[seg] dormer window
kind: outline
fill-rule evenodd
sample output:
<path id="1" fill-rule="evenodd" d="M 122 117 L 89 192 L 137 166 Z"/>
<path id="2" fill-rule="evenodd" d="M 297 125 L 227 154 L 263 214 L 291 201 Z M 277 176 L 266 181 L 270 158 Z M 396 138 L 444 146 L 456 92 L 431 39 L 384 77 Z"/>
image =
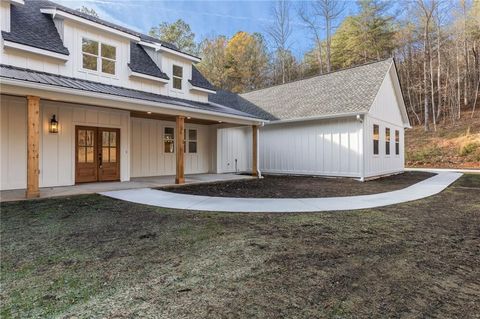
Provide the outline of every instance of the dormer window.
<path id="1" fill-rule="evenodd" d="M 182 83 L 183 73 L 183 69 L 181 66 L 173 65 L 173 73 L 172 71 L 173 77 L 173 88 L 175 89 L 182 90 Z"/>
<path id="2" fill-rule="evenodd" d="M 96 41 L 84 38 L 83 37 L 82 42 L 83 69 L 101 72 L 106 74 L 115 75 L 116 53 L 116 47 L 111 45 L 106 44 Z"/>

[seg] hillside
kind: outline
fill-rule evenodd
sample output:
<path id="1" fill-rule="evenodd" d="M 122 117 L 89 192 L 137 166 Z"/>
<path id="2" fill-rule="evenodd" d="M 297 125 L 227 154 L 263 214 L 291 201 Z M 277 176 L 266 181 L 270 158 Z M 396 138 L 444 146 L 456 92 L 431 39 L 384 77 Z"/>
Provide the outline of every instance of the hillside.
<path id="1" fill-rule="evenodd" d="M 464 117 L 453 125 L 450 123 L 440 123 L 437 127 L 437 132 L 425 132 L 423 126 L 417 126 L 406 131 L 406 167 L 413 167 L 457 168 L 480 168 L 480 112 L 476 112 L 475 117 L 472 119 L 469 112 L 465 113 Z"/>

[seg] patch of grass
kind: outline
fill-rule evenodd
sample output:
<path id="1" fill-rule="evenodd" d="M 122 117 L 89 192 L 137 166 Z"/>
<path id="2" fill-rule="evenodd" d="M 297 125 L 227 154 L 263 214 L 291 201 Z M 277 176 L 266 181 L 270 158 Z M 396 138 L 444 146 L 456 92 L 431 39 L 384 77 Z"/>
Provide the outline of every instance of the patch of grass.
<path id="1" fill-rule="evenodd" d="M 438 195 L 417 201 L 375 209 L 340 212 L 297 214 L 239 214 L 169 210 L 119 201 L 96 195 L 1 204 L 0 226 L 1 244 L 0 314 L 1 318 L 46 318 L 50 317 L 111 318 L 153 317 L 176 318 L 292 318 L 452 317 L 473 318 L 480 312 L 480 259 L 480 209 L 480 175 L 465 175 L 451 187 Z"/>
<path id="2" fill-rule="evenodd" d="M 438 160 L 442 155 L 442 149 L 437 145 L 430 145 L 423 147 L 411 152 L 407 151 L 406 156 L 407 161 L 426 162 L 434 162 Z"/>
<path id="3" fill-rule="evenodd" d="M 468 143 L 462 146 L 459 151 L 459 155 L 462 156 L 467 156 L 474 153 L 478 151 L 480 147 L 480 143 L 474 142 L 468 142 Z"/>

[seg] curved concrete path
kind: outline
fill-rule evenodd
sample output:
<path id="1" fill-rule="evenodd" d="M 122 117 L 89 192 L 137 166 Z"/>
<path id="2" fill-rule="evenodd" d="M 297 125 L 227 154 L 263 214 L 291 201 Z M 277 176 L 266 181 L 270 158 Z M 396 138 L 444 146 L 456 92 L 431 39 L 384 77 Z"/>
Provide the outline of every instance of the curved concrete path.
<path id="1" fill-rule="evenodd" d="M 425 198 L 439 193 L 463 175 L 453 172 L 439 172 L 437 175 L 400 190 L 369 195 L 342 197 L 308 198 L 272 198 L 235 198 L 202 196 L 181 194 L 146 188 L 129 190 L 105 192 L 99 194 L 114 198 L 137 203 L 162 207 L 187 210 L 230 212 L 311 212 L 365 209 L 401 203 Z"/>

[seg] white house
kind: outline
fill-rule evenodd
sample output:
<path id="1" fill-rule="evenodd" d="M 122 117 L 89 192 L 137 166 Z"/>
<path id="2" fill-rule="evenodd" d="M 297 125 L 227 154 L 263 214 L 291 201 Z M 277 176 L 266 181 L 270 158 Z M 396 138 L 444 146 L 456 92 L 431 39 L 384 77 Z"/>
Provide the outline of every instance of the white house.
<path id="1" fill-rule="evenodd" d="M 410 127 L 403 99 L 395 65 L 393 58 L 382 61 L 363 65 L 239 95 L 219 91 L 210 99 L 237 109 L 269 120 L 259 131 L 260 158 L 259 167 L 262 172 L 270 173 L 304 174 L 353 177 L 363 180 L 370 178 L 404 171 L 404 129 Z M 251 139 L 251 133 L 242 127 L 219 129 L 218 143 L 223 146 L 217 156 L 218 172 L 246 171 L 250 166 L 249 144 Z"/>
<path id="2" fill-rule="evenodd" d="M 216 172 L 216 130 L 229 125 L 242 125 L 253 131 L 265 120 L 208 100 L 208 96 L 215 93 L 215 89 L 194 67 L 199 58 L 180 51 L 173 45 L 48 1 L 16 0 L 2 1 L 0 11 L 2 36 L 0 69 L 1 107 L 0 190 L 25 189 L 28 197 L 39 196 L 39 187 L 65 186 L 85 182 L 127 180 L 142 176 L 175 175 L 177 184 L 184 182 L 184 174 Z"/>
<path id="3" fill-rule="evenodd" d="M 0 135 L 0 190 L 25 189 L 27 197 L 37 197 L 41 187 L 67 186 L 85 182 L 126 181 L 136 177 L 174 175 L 177 183 L 183 183 L 185 174 L 251 171 L 253 175 L 258 175 L 259 165 L 264 172 L 345 176 L 364 178 L 403 171 L 403 129 L 409 126 L 394 63 L 388 60 L 239 95 L 216 90 L 194 66 L 201 59 L 181 51 L 173 45 L 49 1 L 39 0 L 1 0 L 0 25 L 2 32 L 0 64 Z"/>

